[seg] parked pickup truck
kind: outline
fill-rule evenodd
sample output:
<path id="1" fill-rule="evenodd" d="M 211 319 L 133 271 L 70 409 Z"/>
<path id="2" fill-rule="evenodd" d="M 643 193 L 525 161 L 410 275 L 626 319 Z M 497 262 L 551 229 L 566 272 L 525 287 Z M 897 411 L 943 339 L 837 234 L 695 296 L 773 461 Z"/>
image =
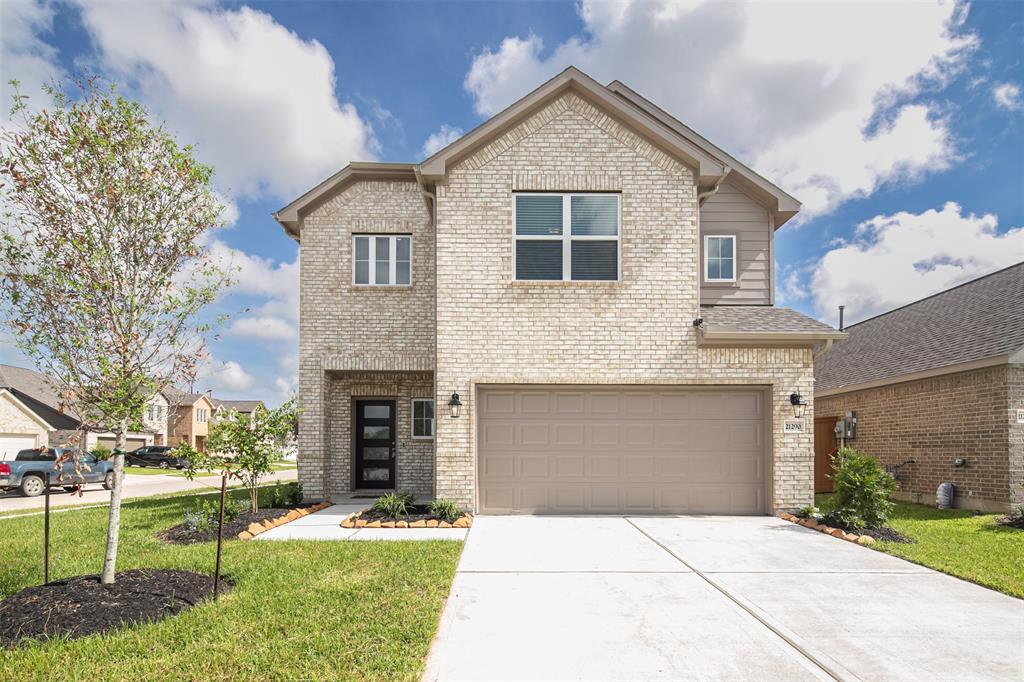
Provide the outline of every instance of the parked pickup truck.
<path id="1" fill-rule="evenodd" d="M 100 483 L 108 490 L 112 488 L 114 479 L 112 462 L 99 460 L 93 455 L 87 452 L 79 458 L 81 472 L 76 474 L 73 462 L 63 462 L 60 472 L 54 467 L 58 456 L 54 448 L 44 450 L 36 449 L 23 450 L 17 453 L 15 461 L 0 461 L 0 490 L 19 490 L 22 496 L 31 497 L 44 493 L 46 474 L 50 474 L 51 487 L 62 487 L 68 491 L 74 490 L 76 483 Z"/>

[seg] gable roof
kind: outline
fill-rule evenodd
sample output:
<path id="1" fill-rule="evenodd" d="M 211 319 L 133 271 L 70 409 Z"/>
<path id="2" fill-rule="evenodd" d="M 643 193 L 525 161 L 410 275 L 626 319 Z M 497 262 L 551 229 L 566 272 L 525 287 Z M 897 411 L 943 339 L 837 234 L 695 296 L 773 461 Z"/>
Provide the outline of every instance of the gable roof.
<path id="1" fill-rule="evenodd" d="M 234 410 L 240 413 L 252 413 L 258 407 L 263 407 L 264 403 L 260 400 L 231 400 L 211 399 L 216 408 L 223 408 L 229 410 Z"/>
<path id="2" fill-rule="evenodd" d="M 174 387 L 165 387 L 162 392 L 170 406 L 179 407 L 191 407 L 201 400 L 205 399 L 210 404 L 211 408 L 216 406 L 207 393 L 191 393 L 183 391 Z"/>
<path id="3" fill-rule="evenodd" d="M 76 414 L 69 410 L 62 413 L 58 395 L 42 373 L 26 368 L 0 364 L 0 388 L 6 388 L 43 421 L 55 429 L 75 429 L 81 426 Z"/>
<path id="4" fill-rule="evenodd" d="M 776 229 L 795 214 L 801 206 L 797 200 L 668 114 L 617 81 L 605 87 L 574 66 L 566 69 L 496 115 L 418 164 L 353 162 L 272 215 L 289 234 L 298 240 L 303 215 L 352 182 L 362 178 L 378 178 L 417 179 L 423 186 L 429 187 L 444 179 L 448 168 L 532 115 L 555 99 L 568 92 L 573 92 L 638 133 L 670 155 L 695 169 L 699 190 L 714 189 L 727 175 L 736 180 L 772 211 Z"/>
<path id="5" fill-rule="evenodd" d="M 850 326 L 846 330 L 850 338 L 837 344 L 815 364 L 815 393 L 837 393 L 918 378 L 922 376 L 956 372 L 982 366 L 1024 361 L 1024 262 L 1022 262 Z"/>
<path id="6" fill-rule="evenodd" d="M 24 399 L 18 397 L 11 389 L 4 387 L 0 387 L 0 400 L 8 401 L 16 409 L 24 414 L 41 427 L 46 430 L 53 430 L 56 429 L 34 410 L 27 405 Z"/>

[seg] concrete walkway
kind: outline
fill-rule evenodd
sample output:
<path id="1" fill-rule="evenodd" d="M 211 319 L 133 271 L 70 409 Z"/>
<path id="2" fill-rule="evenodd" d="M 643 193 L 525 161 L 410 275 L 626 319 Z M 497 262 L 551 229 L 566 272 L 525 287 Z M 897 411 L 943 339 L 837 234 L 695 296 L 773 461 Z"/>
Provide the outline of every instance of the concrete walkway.
<path id="1" fill-rule="evenodd" d="M 185 477 L 159 474 L 148 475 L 126 474 L 124 480 L 123 499 L 147 497 L 178 492 L 219 490 L 221 481 L 219 475 L 198 477 L 191 481 Z M 104 489 L 100 483 L 86 485 L 82 497 L 65 492 L 60 488 L 51 489 L 50 500 L 51 508 L 73 505 L 94 505 L 109 504 L 110 492 Z M 37 497 L 22 497 L 18 491 L 0 492 L 0 512 L 42 510 L 45 504 L 45 497 L 41 495 Z M 292 481 L 297 480 L 297 469 L 290 469 L 274 472 L 263 479 L 265 483 Z M 232 481 L 228 485 L 236 486 L 238 482 Z"/>
<path id="2" fill-rule="evenodd" d="M 893 557 L 769 517 L 665 517 L 651 518 L 479 517 L 471 530 L 427 665 L 424 680 L 696 679 L 707 680 L 1021 680 L 1024 672 L 1024 602 Z"/>
<path id="3" fill-rule="evenodd" d="M 351 513 L 362 511 L 372 504 L 372 499 L 349 499 L 322 510 L 269 530 L 256 536 L 256 540 L 332 540 L 465 540 L 468 531 L 464 529 L 433 528 L 413 529 L 348 529 L 340 527 L 340 522 Z"/>

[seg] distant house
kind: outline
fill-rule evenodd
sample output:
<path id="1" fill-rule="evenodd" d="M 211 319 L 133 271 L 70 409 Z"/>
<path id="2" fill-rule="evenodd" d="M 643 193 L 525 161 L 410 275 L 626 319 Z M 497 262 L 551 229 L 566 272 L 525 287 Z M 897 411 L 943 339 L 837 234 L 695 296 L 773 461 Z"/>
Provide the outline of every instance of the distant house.
<path id="1" fill-rule="evenodd" d="M 816 452 L 823 453 L 832 447 L 832 428 L 837 420 L 856 417 L 856 433 L 848 445 L 875 457 L 894 472 L 898 466 L 899 496 L 913 501 L 933 502 L 938 484 L 947 480 L 957 486 L 956 506 L 980 510 L 1005 511 L 1024 503 L 1024 262 L 847 327 L 848 340 L 840 341 L 815 363 Z M 815 480 L 823 481 L 820 458 Z"/>
<path id="2" fill-rule="evenodd" d="M 57 446 L 68 442 L 82 428 L 77 413 L 61 406 L 61 401 L 44 375 L 31 369 L 0 364 L 0 460 L 13 458 L 19 450 L 42 446 Z M 126 449 L 130 450 L 142 446 L 164 444 L 166 437 L 166 400 L 158 394 L 150 398 L 144 410 L 143 429 L 127 433 Z M 87 448 L 93 448 L 99 445 L 112 449 L 115 444 L 114 435 L 109 432 L 89 432 L 87 436 Z"/>
<path id="3" fill-rule="evenodd" d="M 212 398 L 214 405 L 214 409 L 213 418 L 214 422 L 220 421 L 228 418 L 233 413 L 249 416 L 258 408 L 265 408 L 264 403 L 260 400 L 223 400 Z"/>
<path id="4" fill-rule="evenodd" d="M 172 387 L 167 387 L 162 394 L 168 402 L 168 445 L 177 445 L 185 442 L 200 452 L 205 451 L 206 441 L 209 434 L 209 425 L 213 417 L 216 407 L 208 392 L 202 393 L 188 393 Z"/>

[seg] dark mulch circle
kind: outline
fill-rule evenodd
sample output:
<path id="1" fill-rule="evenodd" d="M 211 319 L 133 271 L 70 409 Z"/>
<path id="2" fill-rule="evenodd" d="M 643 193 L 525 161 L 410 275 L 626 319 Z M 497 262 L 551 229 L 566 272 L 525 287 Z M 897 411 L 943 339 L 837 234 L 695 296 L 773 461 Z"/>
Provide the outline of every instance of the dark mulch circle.
<path id="1" fill-rule="evenodd" d="M 0 646 L 12 647 L 24 639 L 43 640 L 58 637 L 78 638 L 136 624 L 160 620 L 188 609 L 213 596 L 213 576 L 178 570 L 139 569 L 118 573 L 114 585 L 102 585 L 96 575 L 74 577 L 24 589 L 0 601 Z M 220 585 L 220 593 L 230 590 L 230 586 L 223 578 Z"/>
<path id="2" fill-rule="evenodd" d="M 902 544 L 916 544 L 915 540 L 898 532 L 890 527 L 882 527 L 877 529 L 863 528 L 853 529 L 850 531 L 859 535 L 867 535 L 877 540 Z"/>
<path id="3" fill-rule="evenodd" d="M 203 530 L 190 530 L 186 524 L 182 523 L 157 533 L 158 538 L 170 544 L 190 544 L 213 541 L 217 540 L 217 528 L 215 523 L 211 529 Z M 234 539 L 252 523 L 259 523 L 264 520 L 276 518 L 288 513 L 289 509 L 274 508 L 270 509 L 261 509 L 254 513 L 248 511 L 241 513 L 229 522 L 225 522 L 223 536 L 225 540 Z"/>
<path id="4" fill-rule="evenodd" d="M 1014 515 L 1012 516 L 1003 516 L 997 519 L 997 524 L 1003 526 L 1024 530 L 1024 515 Z"/>

